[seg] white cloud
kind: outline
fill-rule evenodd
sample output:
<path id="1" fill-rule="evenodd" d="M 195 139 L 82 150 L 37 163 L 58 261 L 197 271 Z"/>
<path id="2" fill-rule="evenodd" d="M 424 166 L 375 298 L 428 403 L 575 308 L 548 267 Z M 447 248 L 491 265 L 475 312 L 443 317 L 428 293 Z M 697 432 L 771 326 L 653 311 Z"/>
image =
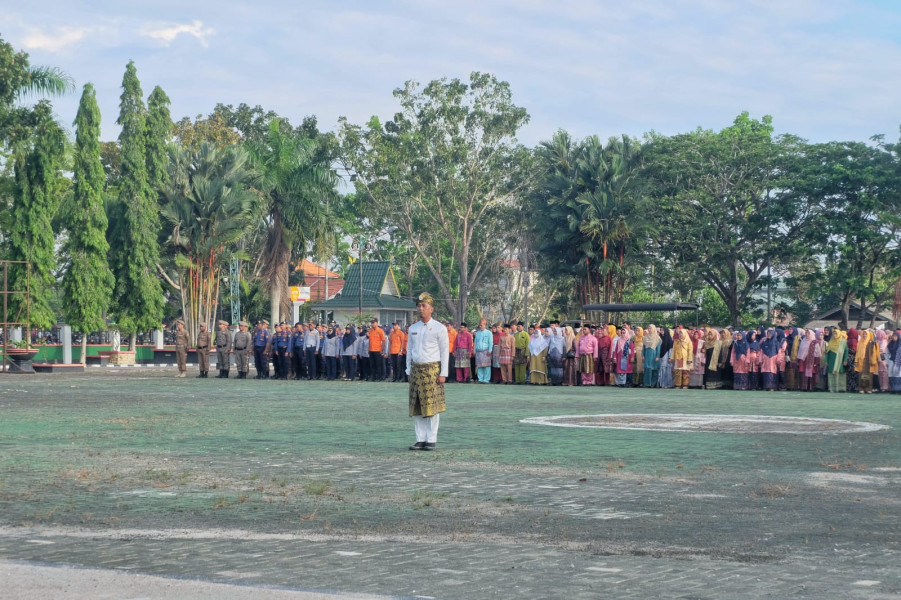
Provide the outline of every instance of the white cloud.
<path id="1" fill-rule="evenodd" d="M 140 35 L 162 41 L 164 45 L 168 46 L 177 37 L 182 34 L 194 36 L 201 44 L 204 48 L 208 46 L 207 38 L 214 33 L 213 29 L 208 27 L 204 27 L 203 22 L 199 20 L 194 20 L 190 25 L 186 24 L 160 25 L 146 25 L 140 29 Z"/>
<path id="2" fill-rule="evenodd" d="M 65 48 L 79 42 L 96 29 L 92 27 L 81 27 L 77 28 L 69 27 L 61 27 L 52 32 L 45 32 L 33 30 L 23 38 L 22 43 L 29 50 L 41 50 L 53 53 L 59 52 Z"/>

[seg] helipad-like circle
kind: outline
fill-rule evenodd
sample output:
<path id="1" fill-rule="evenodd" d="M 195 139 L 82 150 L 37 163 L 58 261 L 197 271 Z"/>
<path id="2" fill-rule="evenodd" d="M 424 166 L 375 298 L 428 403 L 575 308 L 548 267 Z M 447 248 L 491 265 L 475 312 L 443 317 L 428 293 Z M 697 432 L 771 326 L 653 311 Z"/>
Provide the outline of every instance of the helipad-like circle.
<path id="1" fill-rule="evenodd" d="M 888 429 L 887 425 L 875 423 L 804 417 L 746 415 L 658 414 L 598 414 L 594 415 L 569 415 L 536 417 L 521 419 L 521 423 L 557 426 L 636 430 L 749 434 L 837 434 L 870 432 Z"/>

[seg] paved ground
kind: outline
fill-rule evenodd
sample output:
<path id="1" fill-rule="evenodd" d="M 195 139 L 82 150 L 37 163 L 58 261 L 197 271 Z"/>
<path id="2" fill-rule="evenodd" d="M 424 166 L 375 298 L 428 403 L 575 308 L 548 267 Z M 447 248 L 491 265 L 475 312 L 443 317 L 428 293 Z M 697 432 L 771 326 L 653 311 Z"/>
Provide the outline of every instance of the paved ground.
<path id="1" fill-rule="evenodd" d="M 166 370 L 102 369 L 79 375 L 0 377 L 0 555 L 0 571 L 19 583 L 9 597 L 226 597 L 259 594 L 369 594 L 361 597 L 508 598 L 761 598 L 901 598 L 901 397 L 895 396 L 449 385 L 449 411 L 443 416 L 437 453 L 409 453 L 413 427 L 406 415 L 406 386 L 392 384 L 174 379 Z M 891 426 L 878 432 L 838 434 L 703 433 L 556 427 L 520 423 L 523 418 L 604 413 L 664 413 L 792 416 L 871 422 Z M 77 567 L 56 578 L 69 583 L 65 595 L 40 593 L 55 580 L 45 565 Z M 239 584 L 208 596 L 208 585 Z"/>

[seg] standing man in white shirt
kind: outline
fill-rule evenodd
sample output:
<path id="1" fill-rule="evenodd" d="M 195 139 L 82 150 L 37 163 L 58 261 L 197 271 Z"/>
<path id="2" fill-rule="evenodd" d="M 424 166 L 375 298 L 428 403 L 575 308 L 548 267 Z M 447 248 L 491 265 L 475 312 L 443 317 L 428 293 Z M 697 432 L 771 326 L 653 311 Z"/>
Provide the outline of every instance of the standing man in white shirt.
<path id="1" fill-rule="evenodd" d="M 430 451 L 436 448 L 440 413 L 446 410 L 444 385 L 448 373 L 449 343 L 446 327 L 431 318 L 434 307 L 434 299 L 430 294 L 424 292 L 418 296 L 417 304 L 420 320 L 410 326 L 407 344 L 406 372 L 409 379 L 409 414 L 414 420 L 416 443 L 408 449 Z"/>

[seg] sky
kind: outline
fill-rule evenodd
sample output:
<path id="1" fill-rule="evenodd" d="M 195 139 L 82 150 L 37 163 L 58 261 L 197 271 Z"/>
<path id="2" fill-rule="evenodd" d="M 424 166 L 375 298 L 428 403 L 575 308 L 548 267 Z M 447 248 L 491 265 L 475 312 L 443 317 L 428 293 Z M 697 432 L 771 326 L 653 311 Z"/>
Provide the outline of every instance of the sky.
<path id="1" fill-rule="evenodd" d="M 399 108 L 391 92 L 411 79 L 423 83 L 443 77 L 467 80 L 471 71 L 489 72 L 510 83 L 514 103 L 527 109 L 530 119 L 517 138 L 533 146 L 563 128 L 576 137 L 683 133 L 698 128 L 720 130 L 744 110 L 756 118 L 772 114 L 777 133 L 791 133 L 816 143 L 837 140 L 865 141 L 877 133 L 897 142 L 901 123 L 901 3 L 896 0 L 556 0 L 391 0 L 311 2 L 306 0 L 153 0 L 44 0 L 38 4 L 0 0 L 0 36 L 29 54 L 32 65 L 58 66 L 74 78 L 78 90 L 53 102 L 59 121 L 71 127 L 83 83 L 94 83 L 103 119 L 102 138 L 115 139 L 121 82 L 127 62 L 134 59 L 146 98 L 157 84 L 169 94 L 173 119 L 209 114 L 217 103 L 259 105 L 299 124 L 305 115 L 316 115 L 321 129 L 335 130 L 339 116 L 361 124 L 376 114 L 386 121 Z"/>

